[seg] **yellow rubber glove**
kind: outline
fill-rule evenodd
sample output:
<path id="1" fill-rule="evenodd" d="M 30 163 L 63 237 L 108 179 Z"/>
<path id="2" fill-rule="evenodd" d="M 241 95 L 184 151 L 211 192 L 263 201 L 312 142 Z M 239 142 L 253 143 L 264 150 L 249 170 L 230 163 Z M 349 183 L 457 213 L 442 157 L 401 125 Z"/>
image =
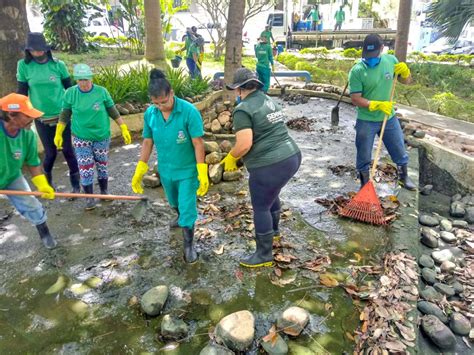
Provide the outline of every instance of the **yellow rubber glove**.
<path id="1" fill-rule="evenodd" d="M 50 186 L 45 175 L 41 173 L 41 175 L 34 176 L 32 179 L 32 183 L 34 184 L 38 191 L 43 192 L 44 194 L 40 196 L 45 199 L 54 199 L 55 197 L 55 193 L 54 189 Z"/>
<path id="2" fill-rule="evenodd" d="M 143 177 L 148 170 L 149 169 L 148 165 L 144 162 L 143 161 L 139 161 L 136 168 L 134 175 L 132 179 L 131 185 L 133 192 L 139 194 L 143 194 L 144 191 L 142 185 L 142 181 Z"/>
<path id="3" fill-rule="evenodd" d="M 238 169 L 236 164 L 239 159 L 232 156 L 233 155 L 229 152 L 227 155 L 227 156 L 219 163 L 224 165 L 224 171 L 228 172 L 229 171 L 234 171 Z"/>
<path id="4" fill-rule="evenodd" d="M 61 149 L 63 144 L 63 133 L 66 127 L 65 123 L 59 122 L 56 127 L 56 129 L 54 139 L 53 141 L 57 148 Z"/>
<path id="5" fill-rule="evenodd" d="M 411 73 L 406 63 L 402 62 L 395 64 L 395 73 L 398 77 L 399 74 L 403 79 L 407 79 L 410 75 Z"/>
<path id="6" fill-rule="evenodd" d="M 203 196 L 207 194 L 209 186 L 208 169 L 208 165 L 205 163 L 197 163 L 198 179 L 200 183 L 200 185 L 197 191 L 197 195 L 199 196 Z"/>
<path id="7" fill-rule="evenodd" d="M 130 133 L 126 124 L 121 124 L 120 127 L 122 134 L 123 140 L 124 138 L 124 143 L 127 145 L 131 143 L 131 137 Z"/>
<path id="8" fill-rule="evenodd" d="M 395 102 L 389 101 L 370 101 L 368 109 L 371 111 L 377 111 L 375 110 L 381 111 L 387 115 L 391 115 Z"/>

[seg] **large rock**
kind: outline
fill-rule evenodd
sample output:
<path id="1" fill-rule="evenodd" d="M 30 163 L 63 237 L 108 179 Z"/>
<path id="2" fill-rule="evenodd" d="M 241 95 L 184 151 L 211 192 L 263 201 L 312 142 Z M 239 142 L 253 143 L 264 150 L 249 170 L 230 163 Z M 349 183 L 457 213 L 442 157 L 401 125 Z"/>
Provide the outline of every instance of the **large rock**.
<path id="1" fill-rule="evenodd" d="M 466 208 L 465 219 L 469 224 L 474 224 L 474 207 L 471 206 L 471 207 Z"/>
<path id="2" fill-rule="evenodd" d="M 421 275 L 423 279 L 426 283 L 431 285 L 435 283 L 436 283 L 436 277 L 437 275 L 435 270 L 428 268 L 423 268 L 421 272 Z"/>
<path id="3" fill-rule="evenodd" d="M 453 228 L 451 221 L 447 219 L 442 219 L 440 222 L 440 227 L 441 231 L 451 232 Z"/>
<path id="4" fill-rule="evenodd" d="M 440 283 L 435 283 L 433 286 L 435 290 L 447 296 L 447 297 L 451 297 L 454 296 L 455 293 L 454 288 L 448 285 Z"/>
<path id="5" fill-rule="evenodd" d="M 463 315 L 460 313 L 453 313 L 451 316 L 450 320 L 449 325 L 452 331 L 456 334 L 463 336 L 469 335 L 471 328 L 471 324 L 469 320 Z"/>
<path id="6" fill-rule="evenodd" d="M 143 184 L 145 187 L 152 188 L 156 188 L 160 186 L 161 185 L 161 181 L 159 176 L 151 175 L 145 175 L 143 178 Z"/>
<path id="7" fill-rule="evenodd" d="M 227 140 L 223 140 L 219 145 L 222 152 L 229 153 L 231 150 L 233 146 L 231 142 Z"/>
<path id="8" fill-rule="evenodd" d="M 161 325 L 161 334 L 164 338 L 169 339 L 178 340 L 176 339 L 181 339 L 186 337 L 188 333 L 188 327 L 184 321 L 178 318 L 171 317 L 170 315 L 165 315 L 162 320 Z"/>
<path id="9" fill-rule="evenodd" d="M 207 154 L 215 152 L 221 152 L 221 150 L 218 143 L 214 141 L 205 141 L 204 143 L 205 153 Z"/>
<path id="10" fill-rule="evenodd" d="M 244 351 L 250 346 L 253 341 L 255 333 L 254 324 L 254 318 L 251 312 L 245 310 L 243 311 L 235 312 L 223 318 L 218 324 L 215 331 L 217 337 L 229 348 L 235 351 Z"/>
<path id="11" fill-rule="evenodd" d="M 435 344 L 442 350 L 449 350 L 453 349 L 456 343 L 456 339 L 454 335 L 449 328 L 445 325 L 436 317 L 432 315 L 428 315 L 422 318 L 422 328 L 425 333 L 431 340 Z"/>
<path id="12" fill-rule="evenodd" d="M 426 301 L 435 303 L 441 301 L 443 298 L 443 296 L 439 293 L 432 287 L 431 286 L 427 286 L 426 288 L 421 291 L 420 292 L 420 297 Z"/>
<path id="13" fill-rule="evenodd" d="M 222 127 L 218 120 L 216 119 L 214 119 L 211 123 L 211 132 L 215 134 L 220 133 L 222 129 Z"/>
<path id="14" fill-rule="evenodd" d="M 435 251 L 431 254 L 431 255 L 436 264 L 440 264 L 444 261 L 449 260 L 447 261 L 452 261 L 454 260 L 454 256 L 452 252 L 448 249 L 443 249 L 445 250 Z"/>
<path id="15" fill-rule="evenodd" d="M 243 174 L 241 170 L 236 170 L 238 171 L 234 171 L 224 172 L 223 175 L 223 180 L 226 181 L 236 181 L 242 178 L 243 176 Z"/>
<path id="16" fill-rule="evenodd" d="M 437 248 L 439 244 L 438 238 L 438 234 L 433 230 L 431 228 L 423 227 L 421 233 L 421 240 L 420 238 L 421 243 L 430 248 Z"/>
<path id="17" fill-rule="evenodd" d="M 429 255 L 423 254 L 419 259 L 418 263 L 419 263 L 420 266 L 427 268 L 433 268 L 435 264 L 434 261 Z"/>
<path id="18" fill-rule="evenodd" d="M 220 113 L 217 119 L 221 125 L 221 126 L 225 126 L 226 124 L 226 123 L 230 122 L 231 118 L 231 113 L 229 111 L 225 111 L 221 113 Z"/>
<path id="19" fill-rule="evenodd" d="M 205 156 L 205 162 L 209 165 L 215 164 L 219 164 L 221 160 L 221 156 L 220 153 L 216 152 L 213 152 Z"/>
<path id="20" fill-rule="evenodd" d="M 462 284 L 458 281 L 456 280 L 452 280 L 449 284 L 454 290 L 456 295 L 457 293 L 458 295 L 464 292 L 464 288 Z"/>
<path id="21" fill-rule="evenodd" d="M 277 328 L 287 334 L 293 336 L 298 336 L 303 330 L 309 321 L 309 312 L 302 308 L 294 306 L 287 309 L 281 314 L 277 321 Z"/>
<path id="22" fill-rule="evenodd" d="M 460 200 L 462 199 L 462 195 L 460 194 L 456 194 L 451 197 L 451 202 L 461 201 Z"/>
<path id="23" fill-rule="evenodd" d="M 426 133 L 425 131 L 421 130 L 416 130 L 413 134 L 414 137 L 416 138 L 420 138 L 420 139 L 425 137 Z"/>
<path id="24" fill-rule="evenodd" d="M 464 217 L 466 212 L 464 203 L 463 203 L 459 201 L 456 201 L 452 203 L 450 207 L 450 215 L 453 217 L 458 218 L 462 218 Z"/>
<path id="25" fill-rule="evenodd" d="M 160 313 L 168 297 L 169 292 L 167 286 L 161 285 L 153 288 L 149 290 L 142 296 L 141 301 L 141 307 L 143 312 L 151 316 L 155 316 Z"/>
<path id="26" fill-rule="evenodd" d="M 457 239 L 455 235 L 453 233 L 445 231 L 442 231 L 440 234 L 441 239 L 445 242 L 448 243 L 455 243 Z"/>
<path id="27" fill-rule="evenodd" d="M 419 223 L 422 225 L 430 227 L 435 227 L 439 225 L 439 221 L 436 217 L 429 215 L 423 214 L 419 216 Z"/>
<path id="28" fill-rule="evenodd" d="M 225 106 L 223 103 L 219 102 L 215 104 L 215 111 L 219 114 L 227 110 L 226 104 Z"/>
<path id="29" fill-rule="evenodd" d="M 454 228 L 467 228 L 468 226 L 468 222 L 463 220 L 454 220 L 452 223 Z"/>
<path id="30" fill-rule="evenodd" d="M 277 340 L 273 342 L 272 341 L 268 342 L 262 341 L 261 344 L 264 350 L 270 355 L 284 355 L 288 354 L 288 346 L 281 336 L 277 333 Z"/>
<path id="31" fill-rule="evenodd" d="M 435 304 L 430 302 L 424 301 L 418 301 L 417 306 L 418 310 L 422 313 L 426 315 L 432 315 L 437 317 L 441 322 L 446 323 L 448 322 L 448 319 L 442 310 Z"/>
<path id="32" fill-rule="evenodd" d="M 199 354 L 200 355 L 234 355 L 234 352 L 229 349 L 217 344 L 210 344 L 203 348 Z"/>
<path id="33" fill-rule="evenodd" d="M 217 184 L 221 182 L 222 181 L 223 171 L 224 173 L 223 165 L 219 164 L 215 164 L 213 165 L 209 165 L 209 175 L 210 179 L 213 184 Z"/>
<path id="34" fill-rule="evenodd" d="M 433 189 L 433 185 L 429 184 L 431 185 L 425 185 L 425 186 L 421 188 L 420 192 L 421 194 L 426 196 L 431 194 L 431 193 Z"/>
<path id="35" fill-rule="evenodd" d="M 450 261 L 445 261 L 441 264 L 440 268 L 443 273 L 452 273 L 455 269 L 456 268 L 456 264 Z"/>

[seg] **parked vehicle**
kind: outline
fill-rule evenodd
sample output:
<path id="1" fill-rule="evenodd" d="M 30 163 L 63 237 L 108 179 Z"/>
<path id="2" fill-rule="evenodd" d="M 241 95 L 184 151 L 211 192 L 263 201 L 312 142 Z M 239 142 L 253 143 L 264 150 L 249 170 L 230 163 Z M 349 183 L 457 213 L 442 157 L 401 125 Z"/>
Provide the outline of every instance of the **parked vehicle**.
<path id="1" fill-rule="evenodd" d="M 85 26 L 85 30 L 93 36 L 100 36 L 108 38 L 111 37 L 116 38 L 120 36 L 124 36 L 124 33 L 117 27 L 109 23 L 105 17 L 96 17 L 96 15 L 89 15 L 84 21 Z"/>
<path id="2" fill-rule="evenodd" d="M 448 39 L 444 37 L 438 39 L 420 50 L 424 53 L 428 53 L 439 54 L 445 53 L 450 50 L 453 46 L 453 45 L 449 43 Z"/>
<path id="3" fill-rule="evenodd" d="M 448 53 L 451 54 L 468 54 L 466 55 L 474 54 L 474 42 L 469 40 L 458 40 L 453 47 L 453 48 L 450 49 Z"/>

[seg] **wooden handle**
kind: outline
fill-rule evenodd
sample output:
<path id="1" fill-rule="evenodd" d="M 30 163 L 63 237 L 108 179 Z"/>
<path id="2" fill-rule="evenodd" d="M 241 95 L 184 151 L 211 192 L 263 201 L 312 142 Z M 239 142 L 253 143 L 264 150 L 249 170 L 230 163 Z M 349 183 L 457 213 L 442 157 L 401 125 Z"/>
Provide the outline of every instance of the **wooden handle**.
<path id="1" fill-rule="evenodd" d="M 132 201 L 145 200 L 149 199 L 145 196 L 136 196 L 114 195 L 90 194 L 71 193 L 67 193 L 55 192 L 55 197 L 74 198 L 92 198 L 108 200 L 128 200 Z M 44 194 L 43 192 L 35 191 L 8 190 L 0 190 L 0 194 L 7 195 L 23 195 L 36 196 L 40 196 Z"/>
<path id="2" fill-rule="evenodd" d="M 383 122 L 379 136 L 379 138 L 374 159 L 371 170 L 370 171 L 369 180 L 373 180 L 378 162 L 381 150 L 383 139 L 383 137 L 387 121 L 388 121 L 388 116 L 390 115 L 385 114 Z M 395 76 L 390 97 L 390 101 L 393 101 L 396 85 L 399 76 Z"/>
<path id="3" fill-rule="evenodd" d="M 348 87 L 349 83 L 347 81 L 345 85 L 345 86 L 340 96 L 336 105 L 336 107 L 338 107 L 341 101 L 343 96 L 344 96 L 345 92 Z"/>

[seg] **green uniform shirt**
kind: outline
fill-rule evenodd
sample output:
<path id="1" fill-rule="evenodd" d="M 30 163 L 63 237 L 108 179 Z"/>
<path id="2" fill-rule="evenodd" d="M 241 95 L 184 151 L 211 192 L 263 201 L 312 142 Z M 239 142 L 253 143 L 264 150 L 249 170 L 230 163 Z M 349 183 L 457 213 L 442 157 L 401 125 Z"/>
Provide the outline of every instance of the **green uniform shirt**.
<path id="1" fill-rule="evenodd" d="M 270 44 L 272 40 L 273 41 L 274 41 L 273 37 L 272 32 L 268 30 L 264 30 L 260 35 L 260 37 L 265 37 L 267 40 L 267 44 Z"/>
<path id="2" fill-rule="evenodd" d="M 31 166 L 39 166 L 41 162 L 38 156 L 36 135 L 32 130 L 24 129 L 20 130 L 15 137 L 12 137 L 7 134 L 2 121 L 0 121 L 0 190 L 5 188 L 22 175 L 22 168 L 24 164 Z"/>
<path id="3" fill-rule="evenodd" d="M 310 17 L 311 17 L 312 21 L 319 21 L 319 10 L 315 9 L 312 9 L 309 15 L 307 16 Z"/>
<path id="4" fill-rule="evenodd" d="M 193 54 L 196 54 L 199 59 L 200 51 L 200 49 L 195 43 L 191 41 L 191 42 L 188 49 L 187 54 L 187 58 L 195 59 L 193 58 Z"/>
<path id="5" fill-rule="evenodd" d="M 234 130 L 237 132 L 241 130 L 250 128 L 253 132 L 253 142 L 251 150 L 242 158 L 247 168 L 256 168 L 270 165 L 281 161 L 299 152 L 299 148 L 289 134 L 284 120 L 285 116 L 281 109 L 273 100 L 260 90 L 257 90 L 249 95 L 234 109 L 233 116 L 233 120 Z"/>
<path id="6" fill-rule="evenodd" d="M 188 35 L 185 38 L 185 48 L 186 58 L 189 58 L 189 50 L 192 43 L 192 41 Z"/>
<path id="7" fill-rule="evenodd" d="M 18 61 L 17 70 L 17 81 L 28 83 L 29 89 L 28 95 L 34 107 L 45 113 L 40 119 L 57 117 L 61 111 L 62 98 L 65 90 L 61 81 L 70 77 L 66 65 L 61 60 L 49 60 L 45 63 L 38 63 L 33 60 L 27 65 L 23 59 Z"/>
<path id="8" fill-rule="evenodd" d="M 353 66 L 349 74 L 349 86 L 351 94 L 357 93 L 361 93 L 363 98 L 368 100 L 385 101 L 389 101 L 391 92 L 392 85 L 394 78 L 394 65 L 399 62 L 396 57 L 392 55 L 382 55 L 380 63 L 373 68 L 369 68 L 362 60 Z M 361 107 L 357 107 L 357 119 L 379 122 L 384 120 L 384 113 L 380 111 L 371 111 L 367 108 Z M 390 118 L 394 115 L 393 109 Z"/>
<path id="9" fill-rule="evenodd" d="M 260 43 L 256 45 L 255 46 L 255 53 L 257 60 L 257 66 L 268 68 L 271 65 L 269 64 L 273 65 L 273 58 L 272 49 L 270 45 L 265 43 Z"/>
<path id="10" fill-rule="evenodd" d="M 76 84 L 65 92 L 62 108 L 72 110 L 72 134 L 81 139 L 95 141 L 101 141 L 110 137 L 110 121 L 107 109 L 115 105 L 106 88 L 94 84 L 92 88 L 89 92 L 82 92 Z"/>
<path id="11" fill-rule="evenodd" d="M 192 139 L 204 136 L 204 134 L 202 118 L 199 111 L 190 103 L 184 100 L 174 97 L 175 102 L 173 110 L 168 119 L 164 119 L 161 111 L 154 106 L 150 106 L 145 113 L 144 120 L 143 138 L 152 138 L 156 148 L 158 161 L 158 172 L 162 176 L 173 181 L 197 177 L 195 151 Z"/>
<path id="12" fill-rule="evenodd" d="M 345 12 L 342 10 L 337 10 L 335 14 L 335 18 L 337 23 L 342 23 L 345 19 Z"/>

